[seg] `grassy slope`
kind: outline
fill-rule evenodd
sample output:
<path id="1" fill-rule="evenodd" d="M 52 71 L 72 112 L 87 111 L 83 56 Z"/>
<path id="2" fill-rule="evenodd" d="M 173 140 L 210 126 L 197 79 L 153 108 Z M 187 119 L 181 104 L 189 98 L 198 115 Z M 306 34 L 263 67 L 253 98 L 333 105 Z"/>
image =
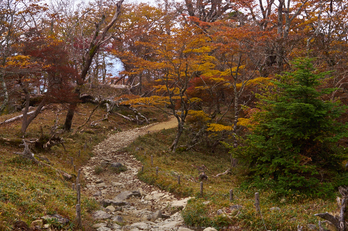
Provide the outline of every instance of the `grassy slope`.
<path id="1" fill-rule="evenodd" d="M 141 179 L 182 196 L 191 196 L 196 197 L 189 204 L 184 214 L 187 224 L 194 226 L 206 226 L 227 227 L 238 226 L 242 230 L 264 230 L 264 224 L 270 230 L 296 230 L 297 225 L 302 225 L 306 231 L 307 224 L 318 224 L 318 219 L 313 214 L 327 211 L 332 212 L 338 212 L 336 203 L 332 201 L 314 200 L 308 199 L 293 203 L 279 199 L 271 199 L 272 195 L 271 191 L 260 192 L 261 198 L 261 206 L 264 223 L 254 209 L 254 189 L 244 191 L 238 188 L 238 184 L 234 175 L 223 175 L 219 177 L 213 177 L 229 168 L 229 156 L 228 152 L 206 153 L 201 153 L 193 151 L 172 153 L 167 150 L 174 137 L 173 130 L 166 130 L 155 134 L 150 134 L 139 138 L 126 150 L 135 154 L 144 164 L 144 172 L 139 175 Z M 18 139 L 15 143 L 0 142 L 0 230 L 10 230 L 14 221 L 23 220 L 29 224 L 44 215 L 57 213 L 66 217 L 72 221 L 69 225 L 74 227 L 76 197 L 75 193 L 71 188 L 73 181 L 67 181 L 50 168 L 34 165 L 29 161 L 25 160 L 12 153 L 22 151 L 24 147 L 19 147 L 20 120 L 0 127 L 0 138 Z M 92 155 L 91 148 L 105 138 L 107 134 L 134 127 L 135 125 L 117 116 L 111 115 L 108 121 L 100 121 L 94 128 L 87 125 L 83 128 L 84 132 L 73 135 L 69 133 L 62 134 L 66 150 L 60 145 L 52 147 L 50 151 L 34 150 L 35 155 L 47 157 L 54 167 L 75 175 L 70 159 L 72 157 L 77 169 L 85 163 Z M 28 129 L 27 138 L 40 138 L 42 126 L 44 135 L 48 135 L 56 117 L 58 105 L 45 111 L 37 117 Z M 73 129 L 84 123 L 95 106 L 83 103 L 79 108 L 74 120 Z M 92 200 L 83 197 L 83 219 L 86 231 L 91 223 L 88 212 L 98 205 Z M 200 184 L 198 179 L 199 171 L 197 167 L 202 165 L 207 166 L 206 173 L 209 177 L 208 181 L 204 183 L 204 197 L 200 197 Z M 101 108 L 92 116 L 91 121 L 100 120 L 106 111 Z M 234 211 L 230 214 L 229 207 L 237 204 L 243 206 L 239 212 Z M 66 112 L 63 110 L 59 117 L 58 125 L 63 123 Z M 234 189 L 234 200 L 229 202 L 229 189 Z M 223 210 L 229 216 L 217 215 L 219 209 Z M 0 122 L 13 116 L 13 115 L 0 116 Z M 159 166 L 159 177 L 155 175 L 155 166 Z M 152 118 L 161 113 L 149 113 L 148 117 Z M 181 184 L 177 185 L 177 175 L 181 175 Z M 281 211 L 271 211 L 270 207 L 279 207 Z M 151 154 L 154 159 L 154 165 L 150 164 Z M 129 111 L 117 111 L 129 115 Z M 82 155 L 77 158 L 80 149 Z M 189 139 L 183 135 L 182 140 Z M 89 146 L 84 149 L 85 142 Z"/>
<path id="2" fill-rule="evenodd" d="M 192 151 L 171 153 L 168 148 L 174 138 L 173 130 L 164 130 L 156 134 L 149 134 L 139 138 L 126 150 L 136 155 L 138 159 L 142 161 L 144 165 L 144 171 L 138 175 L 142 180 L 168 190 L 180 196 L 193 196 L 196 198 L 191 201 L 183 214 L 187 225 L 195 226 L 214 226 L 223 230 L 223 226 L 227 230 L 265 230 L 265 226 L 270 230 L 297 230 L 298 225 L 303 226 L 306 231 L 308 224 L 318 224 L 319 218 L 315 217 L 314 214 L 328 211 L 333 212 L 339 212 L 336 201 L 326 201 L 318 199 L 302 199 L 295 202 L 291 202 L 282 198 L 272 198 L 272 192 L 268 191 L 260 192 L 260 202 L 264 223 L 259 214 L 255 212 L 254 203 L 254 189 L 242 190 L 239 187 L 235 176 L 231 174 L 214 177 L 219 173 L 223 172 L 230 167 L 229 154 L 226 152 L 214 153 L 204 153 Z M 199 171 L 196 166 L 204 165 L 208 168 L 204 171 L 210 178 L 203 184 L 204 192 L 203 198 L 200 195 L 200 183 L 198 179 Z M 241 205 L 242 207 L 239 212 L 228 209 L 233 205 Z M 234 199 L 231 203 L 229 200 L 229 190 L 233 188 Z M 226 215 L 217 215 L 218 209 L 222 209 Z M 177 175 L 181 175 L 181 184 L 177 185 Z M 156 166 L 160 168 L 158 178 L 156 175 Z M 280 211 L 276 209 L 272 211 L 271 207 L 279 207 Z M 153 164 L 151 167 L 151 154 L 153 157 Z M 184 136 L 181 141 L 189 139 Z M 209 201 L 209 204 L 203 203 Z"/>
<path id="3" fill-rule="evenodd" d="M 72 184 L 75 180 L 76 173 L 71 163 L 71 157 L 73 159 L 76 170 L 86 163 L 92 155 L 92 147 L 104 139 L 110 133 L 114 133 L 121 130 L 126 130 L 138 125 L 127 121 L 116 115 L 110 115 L 108 121 L 98 121 L 98 125 L 91 127 L 90 122 L 102 119 L 105 112 L 105 108 L 99 108 L 93 115 L 89 123 L 83 129 L 83 133 L 64 133 L 60 135 L 64 140 L 65 151 L 62 145 L 53 146 L 51 150 L 47 151 L 33 147 L 34 155 L 48 158 L 54 168 L 62 170 L 74 176 L 71 181 L 64 180 L 63 177 L 51 168 L 37 165 L 14 154 L 14 152 L 22 152 L 24 148 L 19 146 L 21 142 L 20 135 L 20 120 L 4 125 L 0 126 L 0 138 L 6 138 L 15 142 L 0 141 L 0 230 L 10 230 L 15 221 L 22 220 L 28 224 L 46 214 L 59 214 L 69 219 L 72 222 L 65 228 L 70 229 L 74 228 L 75 214 L 76 194 L 72 189 Z M 48 136 L 57 118 L 56 113 L 62 107 L 59 105 L 53 105 L 38 116 L 28 128 L 26 138 L 29 139 L 38 139 L 41 135 L 41 127 L 43 132 L 44 136 Z M 73 130 L 85 122 L 88 117 L 95 106 L 88 104 L 80 104 L 74 118 L 73 125 Z M 88 212 L 98 206 L 96 202 L 83 197 L 82 199 L 83 219 L 86 231 L 91 223 Z M 64 122 L 66 110 L 59 111 L 58 124 L 61 126 Z M 154 118 L 160 114 L 148 111 L 146 115 L 150 118 Z M 0 122 L 12 117 L 16 114 L 0 116 Z M 131 114 L 129 110 L 118 109 L 118 113 Z M 79 150 L 81 153 L 79 158 L 78 156 Z"/>

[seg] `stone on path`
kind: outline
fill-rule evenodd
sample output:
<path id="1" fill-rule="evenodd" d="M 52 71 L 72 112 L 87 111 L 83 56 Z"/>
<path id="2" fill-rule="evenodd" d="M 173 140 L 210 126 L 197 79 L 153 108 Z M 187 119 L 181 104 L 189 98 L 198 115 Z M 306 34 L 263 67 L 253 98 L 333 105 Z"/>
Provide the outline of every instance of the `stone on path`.
<path id="1" fill-rule="evenodd" d="M 171 207 L 181 209 L 185 208 L 189 199 L 191 199 L 191 197 L 187 198 L 185 198 L 181 200 L 173 201 L 171 205 Z"/>
<path id="2" fill-rule="evenodd" d="M 111 218 L 111 215 L 101 210 L 97 210 L 99 211 L 95 211 L 93 214 L 94 219 L 97 220 L 107 219 Z"/>
<path id="3" fill-rule="evenodd" d="M 214 228 L 210 227 L 206 228 L 202 231 L 218 231 Z"/>
<path id="4" fill-rule="evenodd" d="M 118 201 L 107 199 L 103 199 L 101 202 L 103 206 L 104 207 L 111 206 L 109 205 L 116 206 L 123 206 L 128 205 L 128 203 L 123 201 Z"/>
<path id="5" fill-rule="evenodd" d="M 122 226 L 119 225 L 115 223 L 114 223 L 110 225 L 110 228 L 115 229 L 122 229 Z"/>
<path id="6" fill-rule="evenodd" d="M 114 198 L 115 201 L 123 201 L 127 199 L 128 199 L 133 196 L 136 197 L 141 197 L 141 193 L 138 191 L 123 191 Z"/>
<path id="7" fill-rule="evenodd" d="M 106 227 L 107 225 L 107 223 L 98 223 L 96 224 L 95 224 L 91 227 L 95 228 Z"/>
<path id="8" fill-rule="evenodd" d="M 182 227 L 178 227 L 180 228 L 176 231 L 194 231 L 188 228 Z"/>
<path id="9" fill-rule="evenodd" d="M 138 223 L 134 223 L 130 225 L 131 227 L 135 228 L 144 229 L 142 230 L 147 230 L 149 229 L 149 225 L 147 223 L 143 222 L 136 222 Z"/>
<path id="10" fill-rule="evenodd" d="M 159 218 L 162 218 L 162 211 L 160 210 L 158 210 L 154 212 L 151 217 L 151 220 L 154 221 Z"/>
<path id="11" fill-rule="evenodd" d="M 123 223 L 124 221 L 122 217 L 117 215 L 117 216 L 112 217 L 112 221 L 114 221 L 119 223 Z"/>
<path id="12" fill-rule="evenodd" d="M 47 215 L 40 218 L 45 221 L 51 220 L 55 220 L 53 219 L 57 220 L 57 222 L 63 225 L 63 226 L 69 223 L 69 220 L 66 218 L 65 218 L 58 214 L 54 214 L 56 215 Z"/>
<path id="13" fill-rule="evenodd" d="M 181 221 L 172 221 L 168 222 L 164 222 L 164 224 L 160 224 L 162 225 L 160 227 L 165 230 L 174 230 L 174 228 L 178 228 L 179 226 L 183 225 L 183 222 Z"/>
<path id="14" fill-rule="evenodd" d="M 106 207 L 106 211 L 110 212 L 114 212 L 116 210 L 114 206 L 110 205 Z"/>
<path id="15" fill-rule="evenodd" d="M 107 227 L 102 226 L 104 227 L 100 227 L 96 230 L 99 231 L 111 231 L 113 230 Z"/>

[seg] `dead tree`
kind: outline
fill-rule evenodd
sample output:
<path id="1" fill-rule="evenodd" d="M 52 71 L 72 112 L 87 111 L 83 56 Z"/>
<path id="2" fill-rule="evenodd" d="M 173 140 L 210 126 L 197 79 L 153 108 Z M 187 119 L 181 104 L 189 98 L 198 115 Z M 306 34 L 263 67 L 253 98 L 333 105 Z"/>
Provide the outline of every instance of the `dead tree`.
<path id="1" fill-rule="evenodd" d="M 39 163 L 39 161 L 35 158 L 33 153 L 31 151 L 28 145 L 23 138 L 24 151 L 20 153 L 21 152 L 15 152 L 15 154 L 21 155 L 23 157 L 27 159 L 31 160 L 36 163 Z"/>
<path id="2" fill-rule="evenodd" d="M 40 161 L 35 158 L 33 153 L 31 151 L 28 144 L 26 143 L 24 139 L 23 138 L 24 150 L 23 152 L 15 152 L 15 154 L 17 154 L 23 157 L 24 158 L 31 160 L 35 163 L 38 164 L 48 167 L 53 169 L 62 175 L 65 179 L 70 180 L 72 179 L 72 176 L 69 174 L 61 170 L 57 169 L 50 165 Z"/>
<path id="3" fill-rule="evenodd" d="M 315 214 L 315 215 L 328 221 L 339 231 L 345 231 L 346 229 L 346 224 L 345 220 L 346 212 L 346 208 L 348 200 L 348 187 L 346 186 L 344 187 L 339 187 L 339 191 L 342 197 L 341 204 L 340 212 L 339 216 L 334 216 L 326 212 L 326 213 Z"/>

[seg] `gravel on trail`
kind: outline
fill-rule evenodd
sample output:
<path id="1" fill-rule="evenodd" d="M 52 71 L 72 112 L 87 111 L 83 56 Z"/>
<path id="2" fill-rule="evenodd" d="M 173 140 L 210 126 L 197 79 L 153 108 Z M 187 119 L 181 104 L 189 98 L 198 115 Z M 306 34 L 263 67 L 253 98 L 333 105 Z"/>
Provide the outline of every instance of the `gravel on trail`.
<path id="1" fill-rule="evenodd" d="M 82 167 L 82 173 L 85 180 L 86 184 L 82 191 L 84 195 L 94 198 L 104 206 L 101 210 L 94 212 L 95 223 L 93 227 L 98 231 L 121 230 L 159 230 L 187 231 L 191 230 L 184 225 L 180 210 L 184 208 L 189 198 L 177 199 L 172 194 L 140 181 L 137 177 L 138 170 L 141 170 L 142 164 L 135 157 L 128 153 L 120 150 L 129 145 L 138 137 L 147 133 L 175 127 L 177 124 L 175 117 L 168 121 L 117 133 L 110 136 L 107 139 L 95 146 L 93 151 L 94 155 L 86 165 Z M 104 171 L 97 175 L 95 171 L 97 166 L 101 167 L 120 166 L 125 166 L 127 170 L 118 174 L 116 174 L 111 171 Z"/>

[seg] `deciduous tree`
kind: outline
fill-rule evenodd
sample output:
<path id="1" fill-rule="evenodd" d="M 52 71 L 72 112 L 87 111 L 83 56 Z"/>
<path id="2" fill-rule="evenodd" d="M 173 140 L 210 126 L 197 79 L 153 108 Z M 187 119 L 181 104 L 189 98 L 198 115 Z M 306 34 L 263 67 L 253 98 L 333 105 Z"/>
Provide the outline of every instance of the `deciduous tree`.
<path id="1" fill-rule="evenodd" d="M 78 87 L 75 89 L 76 94 L 79 94 L 79 88 L 84 84 L 89 70 L 94 57 L 102 45 L 109 41 L 113 37 L 109 32 L 113 26 L 114 27 L 121 13 L 121 7 L 124 0 L 119 0 L 115 6 L 115 12 L 113 13 L 111 18 L 107 17 L 110 15 L 102 14 L 101 18 L 95 21 L 95 29 L 93 33 L 88 42 L 89 46 L 83 54 L 82 58 L 82 62 L 77 66 L 78 72 L 78 77 L 76 82 Z M 70 131 L 74 114 L 75 108 L 76 110 L 77 104 L 75 103 L 71 103 L 68 110 L 64 126 L 65 131 Z M 106 22 L 107 18 L 111 21 Z"/>

